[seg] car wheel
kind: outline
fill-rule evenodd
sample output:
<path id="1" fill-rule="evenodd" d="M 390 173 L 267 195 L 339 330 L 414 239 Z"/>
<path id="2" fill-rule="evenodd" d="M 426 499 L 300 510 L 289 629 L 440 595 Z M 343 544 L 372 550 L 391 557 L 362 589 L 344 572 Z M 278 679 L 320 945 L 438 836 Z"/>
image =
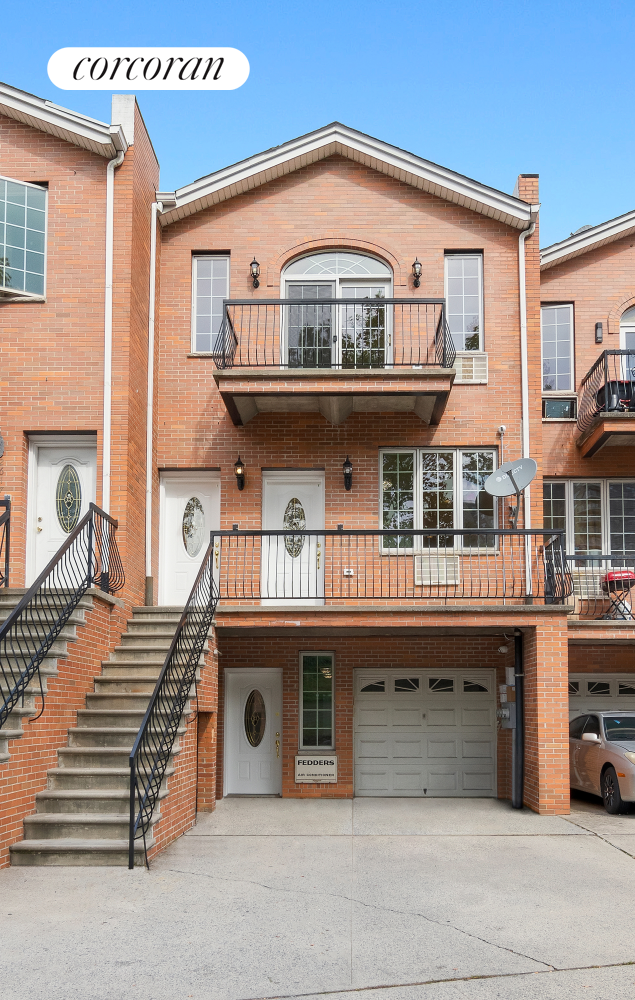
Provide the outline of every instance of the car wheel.
<path id="1" fill-rule="evenodd" d="M 621 797 L 617 775 L 613 767 L 609 766 L 602 775 L 601 787 L 604 806 L 607 812 L 613 815 L 623 812 L 623 802 Z"/>

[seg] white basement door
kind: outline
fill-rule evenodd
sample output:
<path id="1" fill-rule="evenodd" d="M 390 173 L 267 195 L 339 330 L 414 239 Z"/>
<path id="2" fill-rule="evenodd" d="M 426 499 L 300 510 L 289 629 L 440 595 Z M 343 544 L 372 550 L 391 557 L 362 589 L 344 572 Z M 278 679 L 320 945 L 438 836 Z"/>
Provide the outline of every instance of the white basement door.
<path id="1" fill-rule="evenodd" d="M 496 795 L 496 702 L 494 673 L 489 670 L 413 670 L 392 668 L 378 671 L 359 670 L 356 677 L 355 700 L 355 795 L 362 796 L 492 797 Z"/>

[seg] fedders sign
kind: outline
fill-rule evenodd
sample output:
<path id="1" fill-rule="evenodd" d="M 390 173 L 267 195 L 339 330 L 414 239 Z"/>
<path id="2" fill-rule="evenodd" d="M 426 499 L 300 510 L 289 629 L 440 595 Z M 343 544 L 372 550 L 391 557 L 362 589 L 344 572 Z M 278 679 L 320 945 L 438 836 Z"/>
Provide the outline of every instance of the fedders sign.
<path id="1" fill-rule="evenodd" d="M 64 90 L 231 90 L 240 87 L 248 78 L 250 67 L 246 56 L 238 49 L 226 47 L 209 48 L 131 47 L 70 47 L 57 50 L 48 61 L 48 75 L 54 85 Z"/>
<path id="2" fill-rule="evenodd" d="M 327 755 L 309 753 L 297 755 L 295 759 L 295 783 L 305 782 L 310 783 L 320 782 L 333 783 L 337 782 L 337 755 L 333 754 Z"/>

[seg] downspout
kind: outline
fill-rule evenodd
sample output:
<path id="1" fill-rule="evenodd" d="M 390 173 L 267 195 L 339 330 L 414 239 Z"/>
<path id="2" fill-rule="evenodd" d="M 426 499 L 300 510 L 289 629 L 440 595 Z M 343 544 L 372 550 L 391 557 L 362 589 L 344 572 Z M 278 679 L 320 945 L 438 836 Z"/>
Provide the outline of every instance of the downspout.
<path id="1" fill-rule="evenodd" d="M 523 808 L 524 792 L 524 685 L 523 634 L 518 631 L 514 636 L 515 721 L 515 726 L 513 730 L 512 753 L 512 807 L 518 809 Z"/>
<path id="2" fill-rule="evenodd" d="M 151 208 L 150 270 L 149 293 L 147 385 L 146 444 L 146 498 L 145 521 L 145 552 L 146 576 L 145 599 L 146 606 L 151 606 L 153 602 L 152 567 L 152 513 L 153 491 L 153 406 L 155 322 L 156 269 L 156 246 L 157 216 L 163 209 L 163 203 L 154 201 Z"/>
<path id="3" fill-rule="evenodd" d="M 532 210 L 533 219 L 529 227 L 520 233 L 518 259 L 519 277 L 520 321 L 521 356 L 521 416 L 522 438 L 522 458 L 530 457 L 529 410 L 528 348 L 527 341 L 527 308 L 525 262 L 525 240 L 535 232 L 535 215 Z M 525 488 L 524 518 L 524 524 L 525 530 L 531 528 L 530 486 Z"/>
<path id="4" fill-rule="evenodd" d="M 103 424 L 102 491 L 102 508 L 106 513 L 110 513 L 111 473 L 111 433 L 112 411 L 112 350 L 113 328 L 113 267 L 114 245 L 114 171 L 123 161 L 127 146 L 118 125 L 110 131 L 116 148 L 120 148 L 117 155 L 108 162 L 106 177 L 106 224 L 104 346 Z"/>

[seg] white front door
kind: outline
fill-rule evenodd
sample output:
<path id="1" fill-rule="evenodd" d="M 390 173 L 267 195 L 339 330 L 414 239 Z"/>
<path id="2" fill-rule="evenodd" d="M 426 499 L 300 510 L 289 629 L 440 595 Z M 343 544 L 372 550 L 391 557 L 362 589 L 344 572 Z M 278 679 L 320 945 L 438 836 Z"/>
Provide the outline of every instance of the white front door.
<path id="1" fill-rule="evenodd" d="M 490 670 L 446 670 L 441 666 L 431 670 L 393 668 L 375 671 L 359 670 L 356 677 L 355 704 L 355 794 L 368 796 L 487 797 L 496 795 L 496 707 L 494 673 Z"/>
<path id="2" fill-rule="evenodd" d="M 315 605 L 324 603 L 324 535 L 303 536 L 292 532 L 304 529 L 323 530 L 325 521 L 324 473 L 319 471 L 275 472 L 263 474 L 263 505 L 262 526 L 264 532 L 285 530 L 285 534 L 263 538 L 261 556 L 261 595 L 263 603 L 272 604 Z"/>
<path id="3" fill-rule="evenodd" d="M 225 794 L 280 795 L 282 787 L 282 673 L 280 669 L 257 669 L 227 668 L 225 672 L 226 693 L 225 704 Z"/>
<path id="4" fill-rule="evenodd" d="M 159 561 L 159 604 L 164 605 L 185 606 L 210 541 L 210 532 L 220 528 L 220 480 L 218 474 L 164 473 L 161 477 L 160 544 Z"/>
<path id="5" fill-rule="evenodd" d="M 50 561 L 88 510 L 90 502 L 95 502 L 96 478 L 96 447 L 85 443 L 56 446 L 48 446 L 32 442 L 29 497 L 28 564 L 27 585 L 33 582 Z"/>

